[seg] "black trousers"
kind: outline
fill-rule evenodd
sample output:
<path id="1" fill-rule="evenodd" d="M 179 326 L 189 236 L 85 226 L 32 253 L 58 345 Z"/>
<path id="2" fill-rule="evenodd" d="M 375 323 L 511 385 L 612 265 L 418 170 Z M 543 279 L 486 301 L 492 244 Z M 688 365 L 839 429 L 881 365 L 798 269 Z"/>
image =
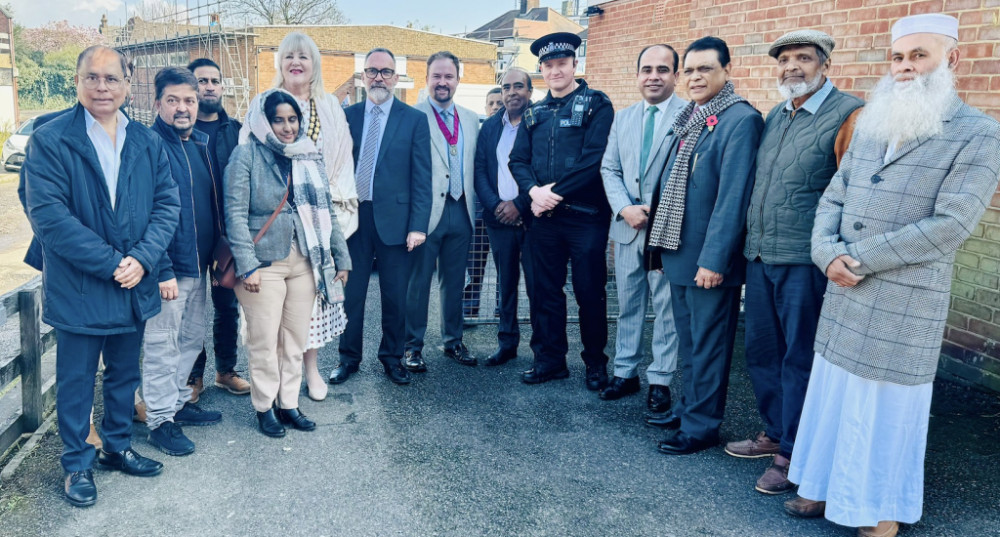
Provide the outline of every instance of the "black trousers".
<path id="1" fill-rule="evenodd" d="M 520 329 L 518 321 L 519 284 L 522 270 L 524 274 L 530 314 L 534 318 L 534 311 L 532 307 L 534 288 L 532 261 L 532 253 L 527 243 L 527 235 L 523 226 L 501 226 L 486 226 L 498 275 L 500 314 L 498 332 L 498 341 L 500 350 L 516 350 L 520 342 Z M 536 357 L 540 352 L 539 334 L 532 330 L 531 347 Z"/>
<path id="2" fill-rule="evenodd" d="M 679 341 L 679 355 L 683 377 L 682 398 L 674 411 L 682 418 L 680 430 L 689 436 L 701 440 L 716 441 L 724 414 L 732 356 L 739 312 L 740 286 L 705 289 L 695 286 L 670 284 L 673 313 Z"/>
<path id="3" fill-rule="evenodd" d="M 347 241 L 353 267 L 345 287 L 345 312 L 348 320 L 346 328 L 339 340 L 340 361 L 344 364 L 357 364 L 361 362 L 363 353 L 362 347 L 365 306 L 374 260 L 378 258 L 378 268 L 382 314 L 381 318 L 382 334 L 378 355 L 379 361 L 399 361 L 402 357 L 405 338 L 405 312 L 407 284 L 410 272 L 411 257 L 405 245 L 387 245 L 379 238 L 374 222 L 372 202 L 361 202 L 359 209 L 359 228 Z"/>
<path id="4" fill-rule="evenodd" d="M 237 344 L 239 311 L 237 299 L 234 290 L 219 286 L 211 286 L 211 296 L 214 308 L 213 332 L 215 363 L 217 373 L 228 373 L 233 372 L 237 364 Z M 206 351 L 204 347 L 196 360 L 189 378 L 188 385 L 195 380 L 203 377 L 206 364 Z"/>
<path id="5" fill-rule="evenodd" d="M 568 350 L 566 329 L 567 319 L 567 301 L 563 289 L 567 279 L 567 265 L 572 264 L 572 284 L 579 310 L 581 339 L 583 345 L 582 358 L 587 367 L 605 367 L 609 359 L 604 351 L 607 343 L 607 305 L 606 296 L 607 268 L 605 256 L 610 220 L 606 215 L 588 215 L 564 209 L 557 210 L 552 215 L 533 219 L 528 234 L 532 255 L 533 288 L 532 307 L 535 312 L 532 330 L 538 335 L 540 352 L 536 357 L 535 366 L 537 370 L 547 371 L 564 367 Z"/>

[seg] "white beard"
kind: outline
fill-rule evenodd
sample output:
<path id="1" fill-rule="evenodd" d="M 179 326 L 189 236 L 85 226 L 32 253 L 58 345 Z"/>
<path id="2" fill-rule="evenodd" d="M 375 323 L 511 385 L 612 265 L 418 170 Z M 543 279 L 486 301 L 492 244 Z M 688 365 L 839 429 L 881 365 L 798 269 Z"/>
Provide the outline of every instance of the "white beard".
<path id="1" fill-rule="evenodd" d="M 942 133 L 944 116 L 950 103 L 956 94 L 954 73 L 948 68 L 947 59 L 933 71 L 917 77 L 909 82 L 899 82 L 889 73 L 884 76 L 872 92 L 870 99 L 861 112 L 856 127 L 858 135 L 884 145 L 907 142 L 917 138 L 933 136 Z"/>
<path id="2" fill-rule="evenodd" d="M 823 73 L 819 72 L 813 80 L 805 81 L 794 84 L 779 84 L 778 88 L 779 92 L 785 100 L 793 99 L 807 95 L 816 91 L 821 87 L 824 82 Z"/>

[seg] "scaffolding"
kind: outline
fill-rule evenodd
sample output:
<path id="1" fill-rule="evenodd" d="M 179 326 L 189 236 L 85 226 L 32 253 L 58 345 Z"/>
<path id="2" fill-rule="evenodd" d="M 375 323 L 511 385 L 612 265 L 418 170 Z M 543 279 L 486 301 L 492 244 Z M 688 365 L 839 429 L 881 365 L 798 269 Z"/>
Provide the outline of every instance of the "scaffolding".
<path id="1" fill-rule="evenodd" d="M 155 98 L 154 77 L 159 70 L 169 66 L 186 67 L 189 62 L 199 57 L 208 57 L 220 66 L 224 86 L 223 105 L 230 116 L 240 119 L 244 118 L 254 91 L 250 82 L 253 34 L 245 29 L 229 29 L 224 25 L 226 0 L 190 0 L 166 13 L 147 14 L 146 18 L 133 14 L 121 27 L 102 26 L 102 30 L 109 38 L 114 48 L 122 52 L 133 64 L 131 94 L 126 104 L 130 117 L 149 125 L 155 118 L 153 107 Z"/>

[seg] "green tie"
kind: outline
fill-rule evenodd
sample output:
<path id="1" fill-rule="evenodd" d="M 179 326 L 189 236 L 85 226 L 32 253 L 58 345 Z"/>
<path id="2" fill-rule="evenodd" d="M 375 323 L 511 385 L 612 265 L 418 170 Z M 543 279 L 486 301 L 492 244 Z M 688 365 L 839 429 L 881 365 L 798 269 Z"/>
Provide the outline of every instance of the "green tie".
<path id="1" fill-rule="evenodd" d="M 640 177 L 644 177 L 649 155 L 651 150 L 655 126 L 655 115 L 659 110 L 657 106 L 650 106 L 647 108 L 648 114 L 644 126 L 641 152 L 640 159 L 640 169 L 639 171 Z"/>

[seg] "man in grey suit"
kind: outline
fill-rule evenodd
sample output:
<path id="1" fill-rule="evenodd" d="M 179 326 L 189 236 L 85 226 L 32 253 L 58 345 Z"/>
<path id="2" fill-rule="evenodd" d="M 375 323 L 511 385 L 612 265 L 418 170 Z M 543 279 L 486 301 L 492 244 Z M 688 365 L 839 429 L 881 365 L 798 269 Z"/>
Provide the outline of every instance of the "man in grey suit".
<path id="1" fill-rule="evenodd" d="M 475 366 L 477 362 L 462 342 L 463 330 L 462 296 L 465 283 L 466 265 L 475 218 L 474 173 L 475 150 L 479 127 L 478 114 L 454 103 L 453 98 L 459 83 L 460 61 L 451 52 L 441 51 L 430 56 L 427 61 L 427 79 L 428 99 L 419 103 L 416 108 L 424 113 L 431 133 L 432 201 L 426 244 L 414 251 L 414 263 L 407 290 L 406 339 L 403 366 L 413 372 L 424 372 L 427 368 L 422 354 L 427 326 L 430 285 L 436 266 L 438 275 L 441 306 L 441 335 L 445 355 L 464 365 Z"/>
<path id="2" fill-rule="evenodd" d="M 647 271 L 644 265 L 644 233 L 658 178 L 655 173 L 663 167 L 673 141 L 670 131 L 676 114 L 688 103 L 674 94 L 679 58 L 675 50 L 667 44 L 655 44 L 642 49 L 637 60 L 637 84 L 643 100 L 617 113 L 609 137 L 601 168 L 603 183 L 613 214 L 609 235 L 615 244 L 614 258 L 619 308 L 613 380 L 597 394 L 604 400 L 613 400 L 641 391 L 637 368 L 643 357 L 643 336 L 647 306 L 651 295 L 655 318 L 652 337 L 653 362 L 646 371 L 649 388 L 647 407 L 654 424 L 667 420 L 676 420 L 670 412 L 671 398 L 669 386 L 676 368 L 678 347 L 671 303 L 669 283 L 663 273 L 655 270 Z"/>
<path id="3" fill-rule="evenodd" d="M 359 228 L 347 241 L 354 272 L 345 287 L 345 312 L 349 323 L 339 342 L 340 363 L 331 375 L 330 384 L 344 383 L 358 368 L 361 360 L 365 303 L 374 260 L 378 259 L 382 315 L 382 335 L 378 356 L 390 381 L 400 385 L 410 382 L 409 373 L 400 365 L 404 347 L 405 300 L 413 250 L 426 240 L 431 204 L 430 159 L 429 134 L 423 114 L 393 97 L 393 90 L 398 80 L 394 55 L 389 50 L 377 47 L 367 54 L 363 76 L 369 98 L 346 109 L 345 113 L 354 143 L 355 178 L 359 197 Z"/>
<path id="4" fill-rule="evenodd" d="M 728 75 L 731 67 L 728 45 L 720 38 L 707 37 L 696 40 L 685 50 L 683 70 L 688 94 L 693 100 L 680 113 L 672 126 L 676 138 L 660 178 L 661 192 L 654 202 L 647 242 L 652 251 L 650 268 L 661 266 L 668 279 L 683 371 L 683 394 L 675 413 L 681 418 L 676 432 L 658 444 L 661 452 L 674 455 L 688 454 L 716 445 L 723 416 L 745 268 L 742 252 L 747 207 L 754 177 L 756 154 L 764 121 L 758 111 L 736 93 Z"/>
<path id="5" fill-rule="evenodd" d="M 914 524 L 922 515 L 924 462 L 933 384 L 940 357 L 941 339 L 949 313 L 951 282 L 956 251 L 974 230 L 996 190 L 1000 173 L 1000 123 L 962 102 L 956 91 L 953 72 L 961 55 L 957 45 L 959 21 L 948 15 L 926 14 L 902 18 L 892 26 L 891 71 L 879 83 L 859 117 L 852 143 L 818 205 L 812 236 L 812 261 L 830 278 L 817 330 L 814 360 L 788 476 L 799 488 L 800 497 L 785 504 L 786 510 L 796 516 L 824 516 L 837 524 L 859 527 L 859 536 L 895 536 L 899 523 Z"/>

